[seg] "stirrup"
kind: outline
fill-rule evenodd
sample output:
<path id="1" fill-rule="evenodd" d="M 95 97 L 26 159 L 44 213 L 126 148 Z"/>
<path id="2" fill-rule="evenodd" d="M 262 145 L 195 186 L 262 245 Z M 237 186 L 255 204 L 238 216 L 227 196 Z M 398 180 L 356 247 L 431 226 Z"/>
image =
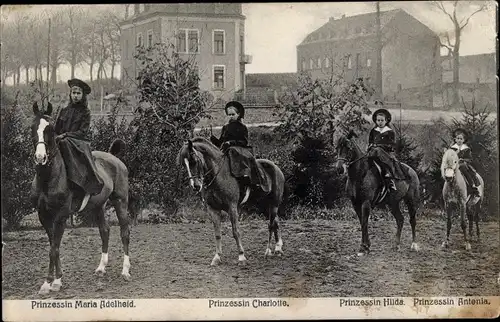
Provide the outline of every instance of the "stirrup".
<path id="1" fill-rule="evenodd" d="M 86 206 L 90 198 L 90 194 L 88 193 L 86 193 L 79 210 L 77 211 L 80 212 L 86 207 Z"/>
<path id="2" fill-rule="evenodd" d="M 243 199 L 240 204 L 241 205 L 248 201 L 248 200 L 250 193 L 250 188 L 251 187 L 247 186 L 245 188 L 245 195 Z"/>

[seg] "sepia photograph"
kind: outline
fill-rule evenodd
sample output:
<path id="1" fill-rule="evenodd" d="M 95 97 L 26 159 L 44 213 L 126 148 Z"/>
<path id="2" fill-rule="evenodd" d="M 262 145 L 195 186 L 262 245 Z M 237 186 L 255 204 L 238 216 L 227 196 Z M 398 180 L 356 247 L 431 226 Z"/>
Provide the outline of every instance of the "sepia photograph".
<path id="1" fill-rule="evenodd" d="M 58 5 L 3 5 L 1 9 L 1 145 L 2 317 L 4 321 L 258 320 L 266 319 L 493 318 L 500 316 L 500 238 L 497 49 L 497 3 L 493 1 L 367 1 L 361 2 L 64 4 Z"/>

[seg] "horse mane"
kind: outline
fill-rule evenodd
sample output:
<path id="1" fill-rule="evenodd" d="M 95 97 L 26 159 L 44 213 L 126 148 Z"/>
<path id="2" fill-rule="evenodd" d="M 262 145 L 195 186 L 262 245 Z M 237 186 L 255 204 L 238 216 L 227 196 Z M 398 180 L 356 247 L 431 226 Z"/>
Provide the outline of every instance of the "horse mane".
<path id="1" fill-rule="evenodd" d="M 196 137 L 191 140 L 196 147 L 196 148 L 202 152 L 206 152 L 212 156 L 216 156 L 217 152 L 220 152 L 219 148 L 217 147 L 204 137 Z"/>

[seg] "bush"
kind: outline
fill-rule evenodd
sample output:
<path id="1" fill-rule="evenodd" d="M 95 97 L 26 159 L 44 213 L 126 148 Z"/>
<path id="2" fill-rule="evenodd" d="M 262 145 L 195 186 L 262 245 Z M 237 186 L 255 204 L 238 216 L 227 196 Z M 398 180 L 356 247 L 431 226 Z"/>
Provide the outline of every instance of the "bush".
<path id="1" fill-rule="evenodd" d="M 2 217 L 6 222 L 6 229 L 17 229 L 23 217 L 28 214 L 33 208 L 29 200 L 29 196 L 32 180 L 35 173 L 33 163 L 33 145 L 30 130 L 25 124 L 23 114 L 18 105 L 18 96 L 13 100 L 3 94 L 2 93 L 1 104 L 2 113 L 1 118 L 2 125 L 1 140 L 2 151 L 1 156 L 2 178 L 1 200 L 2 204 Z"/>

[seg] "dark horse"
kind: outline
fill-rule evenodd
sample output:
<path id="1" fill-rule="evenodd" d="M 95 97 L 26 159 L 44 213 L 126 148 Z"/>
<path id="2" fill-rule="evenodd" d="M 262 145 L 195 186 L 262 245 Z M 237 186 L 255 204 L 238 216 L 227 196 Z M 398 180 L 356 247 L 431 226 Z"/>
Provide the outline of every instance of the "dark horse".
<path id="1" fill-rule="evenodd" d="M 382 201 L 379 195 L 383 188 L 383 181 L 380 173 L 376 165 L 362 152 L 353 139 L 354 133 L 351 132 L 345 136 L 340 137 L 337 143 L 336 149 L 338 154 L 337 169 L 342 168 L 344 174 L 347 170 L 348 179 L 346 189 L 360 222 L 362 230 L 362 240 L 360 249 L 358 253 L 359 256 L 369 253 L 370 243 L 368 231 L 368 221 L 370 214 L 372 208 Z M 399 249 L 401 233 L 403 225 L 404 219 L 400 209 L 400 203 L 403 199 L 407 206 L 409 212 L 412 231 L 412 239 L 411 250 L 418 251 L 415 229 L 416 223 L 416 212 L 419 206 L 419 179 L 415 171 L 407 165 L 402 163 L 403 170 L 407 173 L 408 180 L 396 180 L 396 185 L 397 191 L 389 191 L 385 199 L 390 207 L 397 224 L 396 243 L 395 248 Z"/>
<path id="2" fill-rule="evenodd" d="M 238 221 L 240 189 L 237 179 L 231 175 L 230 169 L 229 158 L 210 142 L 202 137 L 198 137 L 186 142 L 180 150 L 178 156 L 178 164 L 186 166 L 191 187 L 196 191 L 200 192 L 203 199 L 206 203 L 212 219 L 215 231 L 216 249 L 211 265 L 216 265 L 220 263 L 221 245 L 221 211 L 227 212 L 231 221 L 233 234 L 239 251 L 239 263 L 246 264 L 246 259 L 241 241 Z M 265 256 L 271 255 L 271 239 L 273 231 L 276 243 L 275 254 L 282 255 L 282 241 L 278 221 L 278 210 L 283 198 L 285 180 L 282 171 L 272 162 L 265 159 L 257 159 L 271 182 L 271 189 L 268 194 L 259 198 L 259 205 L 267 208 L 269 219 L 269 235 L 268 244 L 265 252 Z"/>
<path id="3" fill-rule="evenodd" d="M 59 291 L 62 285 L 62 272 L 60 258 L 60 246 L 66 222 L 70 214 L 76 211 L 80 205 L 76 203 L 68 183 L 65 164 L 55 139 L 54 122 L 50 115 L 52 111 L 52 104 L 48 104 L 47 111 L 40 111 L 35 101 L 33 108 L 35 116 L 31 125 L 32 138 L 35 150 L 36 173 L 32 185 L 31 199 L 37 209 L 40 222 L 46 231 L 50 242 L 49 265 L 48 276 L 38 292 L 45 295 L 51 291 Z M 112 154 L 99 151 L 93 151 L 98 174 L 104 182 L 104 186 L 100 194 L 92 196 L 84 207 L 97 218 L 102 244 L 102 251 L 100 263 L 95 273 L 104 273 L 108 260 L 108 247 L 110 228 L 109 223 L 105 215 L 105 206 L 109 198 L 114 207 L 119 221 L 124 252 L 122 275 L 127 281 L 130 277 L 129 242 L 129 221 L 127 212 L 128 198 L 128 171 L 124 163 Z M 118 151 L 125 143 L 118 139 L 111 144 L 110 151 Z"/>

